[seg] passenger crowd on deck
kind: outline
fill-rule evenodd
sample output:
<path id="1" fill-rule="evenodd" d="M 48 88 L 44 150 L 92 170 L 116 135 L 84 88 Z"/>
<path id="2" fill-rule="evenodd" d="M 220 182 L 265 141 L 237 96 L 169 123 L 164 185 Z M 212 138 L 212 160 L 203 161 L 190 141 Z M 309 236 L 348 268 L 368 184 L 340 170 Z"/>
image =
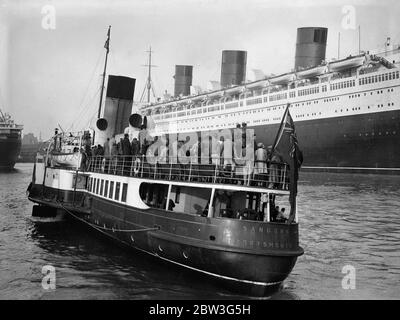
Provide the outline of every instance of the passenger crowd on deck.
<path id="1" fill-rule="evenodd" d="M 254 163 L 249 163 L 250 160 L 245 160 L 244 164 L 236 165 L 232 157 L 224 157 L 225 153 L 223 148 L 231 148 L 233 155 L 246 156 L 246 132 L 247 126 L 245 122 L 240 125 L 235 126 L 242 129 L 242 150 L 234 150 L 236 148 L 230 139 L 226 139 L 222 137 L 215 143 L 210 143 L 210 141 L 199 141 L 191 146 L 186 152 L 186 156 L 194 155 L 198 155 L 198 163 L 204 164 L 204 159 L 201 159 L 201 150 L 204 148 L 209 148 L 209 163 L 220 168 L 221 177 L 232 178 L 235 171 L 235 183 L 272 188 L 276 188 L 282 180 L 281 178 L 283 160 L 279 152 L 272 150 L 272 146 L 267 147 L 262 143 L 256 141 L 256 135 L 254 135 Z M 98 145 L 90 146 L 90 138 L 85 140 L 81 167 L 87 170 L 90 160 L 97 169 L 101 167 L 105 170 L 122 166 L 127 167 L 133 165 L 133 161 L 138 158 L 142 161 L 146 160 L 145 156 L 150 145 L 160 139 L 165 139 L 154 155 L 159 158 L 168 159 L 168 154 L 169 142 L 168 138 L 160 137 L 156 137 L 152 140 L 148 139 L 146 131 L 143 127 L 138 134 L 138 138 L 129 139 L 129 135 L 125 133 L 124 137 L 117 141 L 113 138 L 107 138 L 106 142 L 102 145 Z M 178 151 L 182 145 L 189 141 L 178 141 Z M 124 157 L 123 164 L 120 159 Z M 123 169 L 122 174 L 127 174 Z"/>
<path id="2" fill-rule="evenodd" d="M 277 152 L 272 150 L 272 146 L 267 147 L 261 142 L 257 142 L 254 134 L 254 161 L 251 172 L 246 172 L 247 163 L 239 167 L 232 158 L 224 157 L 224 149 L 232 148 L 233 154 L 237 154 L 234 145 L 230 139 L 222 137 L 215 144 L 208 141 L 199 142 L 186 151 L 186 156 L 198 155 L 199 163 L 203 163 L 200 157 L 202 148 L 209 148 L 210 159 L 208 165 L 214 168 L 218 168 L 218 173 L 222 179 L 217 180 L 222 183 L 232 183 L 281 189 L 285 182 L 282 178 L 283 157 Z M 82 146 L 80 151 L 82 155 L 81 170 L 100 170 L 109 173 L 109 169 L 120 168 L 118 172 L 113 170 L 113 174 L 132 175 L 132 165 L 136 160 L 145 161 L 145 156 L 150 145 L 160 139 L 165 139 L 155 155 L 159 157 L 163 155 L 168 159 L 169 138 L 157 137 L 149 141 L 145 132 L 140 130 L 137 138 L 130 139 L 127 133 L 116 142 L 115 138 L 107 138 L 103 145 L 98 144 L 92 146 L 92 139 L 89 132 L 85 132 L 82 138 Z M 232 218 L 265 221 L 267 204 L 269 207 L 269 221 L 284 223 L 288 218 L 284 208 L 280 208 L 270 199 L 263 199 L 262 194 L 257 200 L 257 210 L 231 212 L 226 216 Z M 239 123 L 236 128 L 242 128 L 242 157 L 246 152 L 246 124 L 242 123 L 242 127 Z M 61 140 L 57 130 L 52 146 L 57 153 L 60 148 Z M 178 141 L 178 149 L 190 140 Z M 242 170 L 241 174 L 233 175 L 235 167 Z M 167 210 L 172 210 L 175 205 L 171 199 Z M 228 204 L 224 209 L 226 215 L 230 208 Z M 203 214 L 207 215 L 208 210 L 204 209 Z M 162 208 L 166 207 L 166 203 L 161 203 Z M 126 166 L 131 171 L 124 171 Z"/>

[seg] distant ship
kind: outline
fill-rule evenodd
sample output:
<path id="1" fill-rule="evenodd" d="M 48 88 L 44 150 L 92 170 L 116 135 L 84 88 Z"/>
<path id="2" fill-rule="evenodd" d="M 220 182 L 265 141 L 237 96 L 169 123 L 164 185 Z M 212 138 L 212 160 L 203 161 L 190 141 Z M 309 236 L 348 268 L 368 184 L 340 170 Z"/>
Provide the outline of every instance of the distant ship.
<path id="1" fill-rule="evenodd" d="M 24 126 L 15 124 L 10 115 L 3 113 L 0 109 L 0 170 L 9 170 L 13 169 L 19 155 L 21 147 L 21 133 Z"/>
<path id="2" fill-rule="evenodd" d="M 155 135 L 229 129 L 243 123 L 255 131 L 257 141 L 271 146 L 287 103 L 291 104 L 291 113 L 296 123 L 297 134 L 302 143 L 305 161 L 303 168 L 318 170 L 372 172 L 400 173 L 400 80 L 399 75 L 400 47 L 391 45 L 389 37 L 384 50 L 373 52 L 361 52 L 357 55 L 331 61 L 325 61 L 327 34 L 327 28 L 306 27 L 297 29 L 295 64 L 293 71 L 281 75 L 263 76 L 252 82 L 245 82 L 247 52 L 226 50 L 222 54 L 221 81 L 210 91 L 198 91 L 192 84 L 193 66 L 177 65 L 175 69 L 175 88 L 174 97 L 166 97 L 161 101 L 140 106 L 142 115 L 152 119 L 155 124 Z"/>

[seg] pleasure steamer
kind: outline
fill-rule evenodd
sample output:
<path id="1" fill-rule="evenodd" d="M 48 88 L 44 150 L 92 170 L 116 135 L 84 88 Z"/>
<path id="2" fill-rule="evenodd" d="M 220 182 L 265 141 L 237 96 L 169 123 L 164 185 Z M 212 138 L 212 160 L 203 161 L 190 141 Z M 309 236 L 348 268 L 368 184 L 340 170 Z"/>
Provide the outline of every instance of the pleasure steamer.
<path id="1" fill-rule="evenodd" d="M 297 172 L 301 163 L 298 161 L 299 151 L 293 124 L 288 106 L 276 134 L 274 148 L 282 152 L 282 162 L 265 161 L 265 171 L 258 174 L 248 168 L 253 166 L 248 160 L 237 161 L 232 157 L 230 164 L 225 166 L 220 160 L 200 159 L 197 154 L 190 156 L 187 162 L 181 162 L 169 151 L 166 161 L 160 161 L 159 156 L 144 153 L 124 155 L 109 153 L 88 156 L 90 147 L 94 143 L 107 142 L 107 136 L 117 140 L 127 127 L 140 127 L 142 132 L 151 123 L 138 114 L 131 114 L 135 79 L 118 76 L 109 76 L 103 113 L 104 117 L 98 120 L 96 133 L 87 131 L 74 134 L 56 133 L 50 143 L 46 154 L 38 155 L 28 193 L 29 199 L 34 202 L 33 215 L 37 217 L 52 216 L 63 214 L 129 247 L 145 253 L 153 257 L 225 285 L 232 290 L 255 296 L 268 295 L 279 289 L 304 251 L 299 245 L 299 227 L 296 201 L 297 187 Z M 278 207 L 286 207 L 290 215 L 286 218 L 279 218 Z M 247 146 L 250 154 L 254 154 L 253 144 Z M 110 29 L 106 43 L 107 55 L 110 36 Z M 245 131 L 246 139 L 250 138 L 249 131 Z M 240 144 L 244 136 L 240 135 Z"/>

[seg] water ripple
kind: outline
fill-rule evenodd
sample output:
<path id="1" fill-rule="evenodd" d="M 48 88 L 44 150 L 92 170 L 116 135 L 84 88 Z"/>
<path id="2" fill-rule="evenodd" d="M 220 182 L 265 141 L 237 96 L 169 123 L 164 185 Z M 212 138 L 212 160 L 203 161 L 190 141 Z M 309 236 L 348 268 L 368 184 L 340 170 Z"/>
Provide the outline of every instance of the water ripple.
<path id="1" fill-rule="evenodd" d="M 242 299 L 246 297 L 231 294 L 190 274 L 183 274 L 179 271 L 154 261 L 145 256 L 121 248 L 70 222 L 38 223 L 31 219 L 32 204 L 26 199 L 25 191 L 30 179 L 32 165 L 18 165 L 18 170 L 10 174 L 0 174 L 0 299 Z M 306 253 L 299 258 L 292 273 L 284 284 L 284 289 L 270 299 L 400 299 L 400 217 L 398 213 L 400 205 L 400 176 L 325 174 L 302 173 L 300 179 L 298 206 L 300 223 L 300 242 Z M 43 265 L 54 265 L 57 271 L 57 290 L 48 292 L 41 287 Z M 343 268 L 347 265 L 355 266 L 356 274 L 356 290 L 346 290 L 342 288 Z"/>

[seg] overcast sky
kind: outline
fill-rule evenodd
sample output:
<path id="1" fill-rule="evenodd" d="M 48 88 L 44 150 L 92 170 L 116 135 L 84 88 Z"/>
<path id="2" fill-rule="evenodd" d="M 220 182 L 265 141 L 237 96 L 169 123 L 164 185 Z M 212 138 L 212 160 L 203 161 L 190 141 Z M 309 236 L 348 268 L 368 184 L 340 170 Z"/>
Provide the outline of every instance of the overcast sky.
<path id="1" fill-rule="evenodd" d="M 95 119 L 99 97 L 100 80 L 104 61 L 104 45 L 108 25 L 112 25 L 108 73 L 133 77 L 137 79 L 135 99 L 139 99 L 145 84 L 147 71 L 142 65 L 146 63 L 149 45 L 154 50 L 152 62 L 158 66 L 152 72 L 156 92 L 160 97 L 164 91 L 173 92 L 173 77 L 175 64 L 188 64 L 194 66 L 193 83 L 206 88 L 209 80 L 220 80 L 221 50 L 244 50 L 248 51 L 247 78 L 252 78 L 252 69 L 262 69 L 266 74 L 287 72 L 293 69 L 297 28 L 307 26 L 328 27 L 327 59 L 337 57 L 338 33 L 341 32 L 341 57 L 358 52 L 358 25 L 361 25 L 361 49 L 367 50 L 382 47 L 389 36 L 394 43 L 400 43 L 400 2 L 395 0 L 332 1 L 310 0 L 293 1 L 285 0 L 143 0 L 78 0 L 74 1 L 48 0 L 0 0 L 0 108 L 12 114 L 16 121 L 24 125 L 24 133 L 32 132 L 38 136 L 42 131 L 42 137 L 47 138 L 59 123 L 66 130 L 74 122 L 76 127 L 86 126 L 91 118 Z M 49 11 L 42 13 L 44 5 L 51 5 L 55 10 L 55 29 L 43 29 L 43 20 Z M 344 7 L 349 5 L 355 8 L 356 29 L 348 28 L 349 24 L 343 22 L 348 13 Z"/>

